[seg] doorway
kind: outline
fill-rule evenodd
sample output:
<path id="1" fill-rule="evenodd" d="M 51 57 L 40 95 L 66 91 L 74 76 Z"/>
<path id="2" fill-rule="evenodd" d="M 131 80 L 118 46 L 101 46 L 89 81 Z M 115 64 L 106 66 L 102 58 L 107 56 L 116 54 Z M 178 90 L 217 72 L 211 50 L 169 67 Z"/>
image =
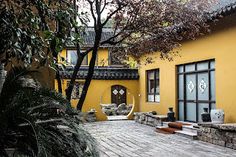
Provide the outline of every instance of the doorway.
<path id="1" fill-rule="evenodd" d="M 207 61 L 197 62 L 193 63 L 180 65 L 177 67 L 178 71 L 178 112 L 179 116 L 178 116 L 180 121 L 199 122 L 201 121 L 201 113 L 203 112 L 203 108 L 208 108 L 208 112 L 209 111 L 216 108 L 215 101 L 215 62 L 214 60 L 211 60 Z"/>
<path id="2" fill-rule="evenodd" d="M 127 104 L 126 103 L 126 98 L 127 100 L 126 95 L 126 87 L 119 85 L 113 85 L 111 88 L 111 102 L 115 104 L 119 105 L 123 103 Z"/>

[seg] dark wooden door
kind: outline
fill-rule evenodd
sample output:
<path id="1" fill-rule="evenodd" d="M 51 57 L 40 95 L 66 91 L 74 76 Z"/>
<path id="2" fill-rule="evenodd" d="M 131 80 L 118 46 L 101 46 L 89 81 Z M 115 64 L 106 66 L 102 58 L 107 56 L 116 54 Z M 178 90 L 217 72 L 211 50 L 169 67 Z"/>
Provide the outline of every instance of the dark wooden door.
<path id="1" fill-rule="evenodd" d="M 118 105 L 122 103 L 125 103 L 126 105 L 126 88 L 123 86 L 117 85 L 115 85 L 111 87 L 111 102 L 116 104 Z"/>

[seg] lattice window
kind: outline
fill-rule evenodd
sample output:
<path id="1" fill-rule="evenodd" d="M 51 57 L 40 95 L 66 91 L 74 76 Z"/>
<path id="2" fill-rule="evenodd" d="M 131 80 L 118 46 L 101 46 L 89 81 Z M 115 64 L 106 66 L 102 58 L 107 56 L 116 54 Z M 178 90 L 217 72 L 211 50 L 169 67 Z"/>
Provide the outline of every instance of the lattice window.
<path id="1" fill-rule="evenodd" d="M 72 92 L 71 99 L 79 99 L 81 96 L 84 84 L 84 82 L 82 82 L 76 81 Z M 67 82 L 67 86 L 69 86 L 69 82 Z"/>

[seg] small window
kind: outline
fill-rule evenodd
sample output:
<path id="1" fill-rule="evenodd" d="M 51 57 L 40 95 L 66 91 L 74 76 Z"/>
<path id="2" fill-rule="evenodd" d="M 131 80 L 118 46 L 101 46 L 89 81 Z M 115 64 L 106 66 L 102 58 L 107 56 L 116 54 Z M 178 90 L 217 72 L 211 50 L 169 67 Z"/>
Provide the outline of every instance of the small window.
<path id="1" fill-rule="evenodd" d="M 77 59 L 78 58 L 77 55 L 77 51 L 75 50 L 67 50 L 67 62 L 72 65 L 76 65 Z M 81 65 L 88 65 L 88 58 L 87 54 L 84 58 L 84 59 Z"/>
<path id="2" fill-rule="evenodd" d="M 76 81 L 71 95 L 71 99 L 79 99 L 81 96 L 84 84 L 84 82 L 80 82 Z M 68 88 L 70 82 L 68 80 L 67 85 Z"/>
<path id="3" fill-rule="evenodd" d="M 150 102 L 160 102 L 160 92 L 159 77 L 159 69 L 154 69 L 156 70 L 151 70 L 147 71 L 147 101 Z"/>

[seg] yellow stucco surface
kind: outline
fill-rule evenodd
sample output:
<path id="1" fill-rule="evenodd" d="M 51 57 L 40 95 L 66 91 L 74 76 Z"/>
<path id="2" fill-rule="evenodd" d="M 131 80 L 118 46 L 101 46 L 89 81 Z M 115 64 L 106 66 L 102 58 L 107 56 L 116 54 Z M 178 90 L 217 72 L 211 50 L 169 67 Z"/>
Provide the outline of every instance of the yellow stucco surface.
<path id="1" fill-rule="evenodd" d="M 235 93 L 236 85 L 235 81 L 236 75 L 236 17 L 234 16 L 222 18 L 221 22 L 214 26 L 211 34 L 201 37 L 194 41 L 186 41 L 182 43 L 182 47 L 178 48 L 179 56 L 175 56 L 173 61 L 169 62 L 168 60 L 161 60 L 158 53 L 148 56 L 153 58 L 155 62 L 154 63 L 140 66 L 139 71 L 140 78 L 139 81 L 111 80 L 93 80 L 90 86 L 84 105 L 83 111 L 87 111 L 93 108 L 97 110 L 97 116 L 98 120 L 106 120 L 106 116 L 101 112 L 100 103 L 106 104 L 111 102 L 111 91 L 110 89 L 112 85 L 123 85 L 128 89 L 127 96 L 128 104 L 135 101 L 135 106 L 132 111 L 144 112 L 151 111 L 157 111 L 158 114 L 166 114 L 169 107 L 173 107 L 177 116 L 177 74 L 176 67 L 181 64 L 183 64 L 201 61 L 213 59 L 215 60 L 216 100 L 216 108 L 224 109 L 225 113 L 225 122 L 236 122 L 236 91 Z M 160 103 L 152 103 L 146 102 L 146 70 L 150 70 L 153 69 L 160 69 Z M 108 66 L 108 49 L 99 49 L 97 62 L 99 66 Z M 61 56 L 66 57 L 66 50 L 62 50 Z M 77 102 L 76 100 L 72 100 L 72 104 L 74 107 Z M 64 80 L 63 91 L 66 85 L 65 82 L 68 80 Z M 89 61 L 91 57 L 91 52 L 88 56 Z M 134 99 L 132 96 L 133 93 Z"/>
<path id="2" fill-rule="evenodd" d="M 108 57 L 109 59 L 108 53 L 108 49 L 106 48 L 100 48 L 98 52 L 96 64 L 98 66 L 108 66 Z M 88 55 L 88 59 L 90 62 L 91 56 L 92 55 L 90 52 Z"/>
<path id="3" fill-rule="evenodd" d="M 107 103 L 111 103 L 111 99 L 108 95 L 110 94 L 110 89 L 112 85 L 121 85 L 127 88 L 127 102 L 134 105 L 132 112 L 136 112 L 140 109 L 138 109 L 139 103 L 138 81 L 139 80 L 92 80 L 84 104 L 82 111 L 85 112 L 94 109 L 97 111 L 96 116 L 98 121 L 107 120 L 106 114 L 102 113 L 102 112 L 100 104 L 105 102 Z M 67 85 L 67 81 L 69 81 L 69 80 L 64 79 L 62 83 L 63 89 L 63 95 L 65 95 L 65 90 Z M 78 100 L 72 99 L 74 100 L 71 100 L 72 107 L 76 107 Z M 132 118 L 132 114 L 127 117 Z M 56 83 L 54 87 L 57 87 Z M 76 80 L 79 81 L 84 81 L 82 80 Z"/>
<path id="4" fill-rule="evenodd" d="M 98 52 L 96 64 L 96 66 L 108 66 L 109 60 L 109 53 L 107 48 L 100 48 Z M 60 56 L 66 59 L 67 54 L 67 50 L 65 49 L 63 49 L 60 54 Z M 88 65 L 90 60 L 91 58 L 91 54 L 92 56 L 91 51 L 88 55 Z M 58 58 L 59 62 L 62 62 L 61 58 L 59 56 Z"/>
<path id="5" fill-rule="evenodd" d="M 138 96 L 139 92 L 138 84 L 139 86 L 138 80 L 92 80 L 92 81 L 87 94 L 82 111 L 84 112 L 88 111 L 92 109 L 94 109 L 98 112 L 96 114 L 97 120 L 107 120 L 107 118 L 105 114 L 103 114 L 101 109 L 100 104 L 107 104 L 111 103 L 111 86 L 114 85 L 121 85 L 127 88 L 127 104 L 133 104 L 133 107 L 131 113 L 139 111 L 138 110 L 139 97 Z M 107 48 L 100 48 L 98 52 L 96 66 L 102 66 L 107 67 L 109 63 L 109 53 Z M 67 86 L 67 81 L 70 81 L 65 79 L 62 82 L 63 91 L 63 95 L 65 95 L 65 90 Z M 60 56 L 66 59 L 66 54 L 67 52 L 65 48 L 60 54 Z M 78 100 L 74 99 L 71 100 L 72 107 L 76 107 Z M 88 55 L 88 65 L 91 58 L 91 51 Z M 132 118 L 133 116 L 134 115 L 130 114 L 129 113 L 128 118 Z M 57 85 L 55 80 L 55 88 L 57 88 Z M 59 58 L 59 62 L 61 62 L 60 57 Z M 79 81 L 85 81 L 83 80 L 76 80 Z"/>
<path id="6" fill-rule="evenodd" d="M 211 34 L 193 41 L 184 42 L 179 50 L 179 57 L 174 57 L 174 61 L 161 60 L 158 54 L 152 55 L 155 61 L 154 63 L 143 66 L 139 69 L 140 78 L 139 82 L 140 94 L 141 92 L 139 111 L 151 111 L 153 110 L 160 114 L 166 114 L 168 110 L 168 107 L 174 107 L 175 112 L 177 113 L 177 81 L 176 66 L 180 64 L 202 61 L 211 59 L 215 59 L 215 63 L 216 95 L 216 108 L 224 109 L 225 113 L 225 122 L 236 122 L 236 81 L 235 83 L 236 74 L 236 27 L 231 24 L 232 23 L 236 24 L 236 18 L 229 18 L 224 21 L 226 26 L 230 26 L 232 27 L 218 29 Z M 146 70 L 154 69 L 159 68 L 160 72 L 160 103 L 150 103 L 146 102 Z"/>

